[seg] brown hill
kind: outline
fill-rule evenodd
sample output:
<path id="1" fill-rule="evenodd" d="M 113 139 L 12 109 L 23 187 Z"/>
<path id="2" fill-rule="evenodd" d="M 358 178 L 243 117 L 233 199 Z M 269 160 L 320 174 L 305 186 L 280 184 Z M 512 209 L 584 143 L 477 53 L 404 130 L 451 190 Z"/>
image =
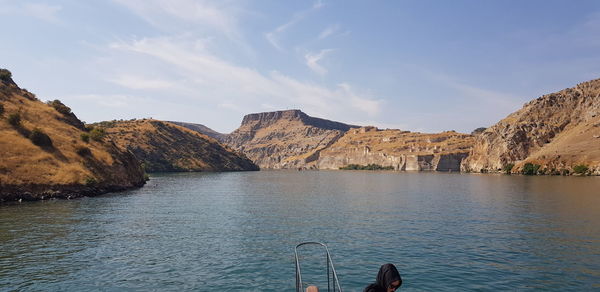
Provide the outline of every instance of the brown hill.
<path id="1" fill-rule="evenodd" d="M 140 163 L 131 153 L 122 151 L 109 141 L 104 140 L 100 131 L 88 133 L 79 119 L 64 105 L 58 101 L 47 104 L 40 101 L 31 93 L 18 87 L 12 80 L 8 71 L 0 69 L 0 154 L 0 202 L 20 199 L 31 200 L 58 197 L 75 197 L 85 195 L 95 195 L 111 191 L 142 186 L 144 182 L 144 174 Z M 91 135 L 94 139 L 89 139 Z"/>
<path id="2" fill-rule="evenodd" d="M 221 133 L 217 132 L 206 126 L 201 124 L 183 122 L 171 121 L 167 121 L 169 122 L 189 129 L 200 133 L 213 138 L 219 141 L 224 141 L 226 136 L 226 134 Z"/>
<path id="3" fill-rule="evenodd" d="M 472 147 L 474 140 L 472 135 L 459 133 L 452 131 L 433 134 L 428 134 L 397 130 L 380 130 L 374 127 L 365 127 L 358 129 L 351 129 L 342 137 L 330 146 L 320 152 L 320 156 L 315 166 L 320 169 L 337 169 L 352 164 L 363 165 L 374 164 L 392 167 L 397 170 L 422 170 L 459 171 L 461 162 L 468 154 Z"/>
<path id="4" fill-rule="evenodd" d="M 104 128 L 110 139 L 120 147 L 134 153 L 136 157 L 144 162 L 146 171 L 153 172 L 200 171 L 227 171 L 258 170 L 258 168 L 251 160 L 221 144 L 214 139 L 207 136 L 169 122 L 147 119 L 141 120 L 117 121 L 96 123 L 96 126 Z"/>
<path id="5" fill-rule="evenodd" d="M 249 114 L 244 117 L 240 127 L 226 137 L 225 142 L 233 148 L 244 153 L 262 168 L 278 169 L 287 168 L 303 167 L 317 160 L 320 151 L 333 143 L 347 131 L 354 126 L 309 116 L 299 110 L 280 111 Z"/>
<path id="6" fill-rule="evenodd" d="M 600 175 L 600 79 L 579 84 L 575 87 L 543 96 L 525 104 L 523 108 L 507 117 L 477 136 L 475 146 L 469 157 L 463 162 L 462 169 L 466 171 L 484 172 L 489 171 L 493 172 L 502 170 L 507 165 L 515 164 L 512 172 L 519 172 L 525 163 L 532 163 L 541 165 L 540 170 L 545 173 L 572 172 L 575 165 L 586 165 L 595 173 Z"/>

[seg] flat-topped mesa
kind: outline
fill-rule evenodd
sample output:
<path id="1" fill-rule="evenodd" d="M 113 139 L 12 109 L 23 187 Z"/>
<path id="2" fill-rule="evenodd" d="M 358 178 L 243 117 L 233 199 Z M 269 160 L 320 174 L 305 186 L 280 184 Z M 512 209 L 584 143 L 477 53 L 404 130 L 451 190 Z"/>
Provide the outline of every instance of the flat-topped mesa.
<path id="1" fill-rule="evenodd" d="M 334 142 L 347 131 L 355 126 L 323 119 L 311 117 L 299 110 L 285 110 L 280 111 L 249 114 L 244 117 L 240 127 L 226 137 L 225 142 L 233 148 L 244 153 L 262 168 L 287 168 L 306 167 L 317 159 L 320 151 Z"/>
<path id="2" fill-rule="evenodd" d="M 334 130 L 346 131 L 356 126 L 319 118 L 309 116 L 300 110 L 295 109 L 291 110 L 287 110 L 270 112 L 254 113 L 244 116 L 241 125 L 252 125 L 254 128 L 267 127 L 279 121 L 299 121 L 307 125 L 319 128 Z"/>

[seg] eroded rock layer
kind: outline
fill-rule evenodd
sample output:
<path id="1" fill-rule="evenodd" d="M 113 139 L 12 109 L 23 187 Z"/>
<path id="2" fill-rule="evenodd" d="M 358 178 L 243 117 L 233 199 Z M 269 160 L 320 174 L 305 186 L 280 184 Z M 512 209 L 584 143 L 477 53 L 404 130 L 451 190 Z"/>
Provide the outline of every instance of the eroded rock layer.
<path id="1" fill-rule="evenodd" d="M 574 87 L 540 97 L 528 103 L 521 109 L 507 117 L 477 136 L 474 148 L 469 157 L 462 163 L 462 169 L 466 171 L 484 172 L 491 171 L 500 171 L 507 166 L 514 164 L 513 172 L 517 172 L 528 162 L 541 165 L 540 170 L 547 172 L 562 170 L 572 171 L 575 165 L 584 165 L 590 168 L 592 172 L 598 174 L 600 170 L 600 79 L 579 84 Z"/>
<path id="2" fill-rule="evenodd" d="M 364 127 L 359 129 L 352 129 L 330 146 L 321 152 L 318 159 L 315 163 L 315 167 L 321 169 L 338 169 L 347 165 L 354 164 L 362 165 L 375 164 L 383 166 L 390 166 L 397 170 L 411 170 L 420 171 L 425 170 L 448 171 L 459 171 L 461 162 L 468 154 L 471 149 L 474 139 L 472 135 L 458 133 L 453 131 L 432 134 L 428 134 L 397 130 L 381 130 L 374 127 Z"/>

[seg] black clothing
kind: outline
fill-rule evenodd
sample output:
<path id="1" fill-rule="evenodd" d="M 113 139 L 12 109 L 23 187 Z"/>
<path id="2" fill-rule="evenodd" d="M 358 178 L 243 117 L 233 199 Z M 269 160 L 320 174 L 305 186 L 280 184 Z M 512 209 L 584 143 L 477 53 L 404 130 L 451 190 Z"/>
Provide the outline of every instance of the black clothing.
<path id="1" fill-rule="evenodd" d="M 401 287 L 402 281 L 400 274 L 394 265 L 389 263 L 381 266 L 376 279 L 376 282 L 371 284 L 364 289 L 363 292 L 386 292 L 391 283 L 399 280 Z"/>

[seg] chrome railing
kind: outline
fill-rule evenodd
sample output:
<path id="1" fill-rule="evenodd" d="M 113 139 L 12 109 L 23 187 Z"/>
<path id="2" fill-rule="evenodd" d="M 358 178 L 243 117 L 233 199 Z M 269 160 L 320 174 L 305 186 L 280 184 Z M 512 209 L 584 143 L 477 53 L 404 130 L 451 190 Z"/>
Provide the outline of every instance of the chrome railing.
<path id="1" fill-rule="evenodd" d="M 322 246 L 325 250 L 326 254 L 327 278 L 327 292 L 333 292 L 337 291 L 342 292 L 339 282 L 338 277 L 333 264 L 328 248 L 324 243 L 318 242 L 304 242 L 297 245 L 294 249 L 295 256 L 296 276 L 296 292 L 304 292 L 303 289 L 304 289 L 303 284 L 301 271 L 298 253 L 298 248 L 302 246 L 309 245 L 318 245 Z"/>

